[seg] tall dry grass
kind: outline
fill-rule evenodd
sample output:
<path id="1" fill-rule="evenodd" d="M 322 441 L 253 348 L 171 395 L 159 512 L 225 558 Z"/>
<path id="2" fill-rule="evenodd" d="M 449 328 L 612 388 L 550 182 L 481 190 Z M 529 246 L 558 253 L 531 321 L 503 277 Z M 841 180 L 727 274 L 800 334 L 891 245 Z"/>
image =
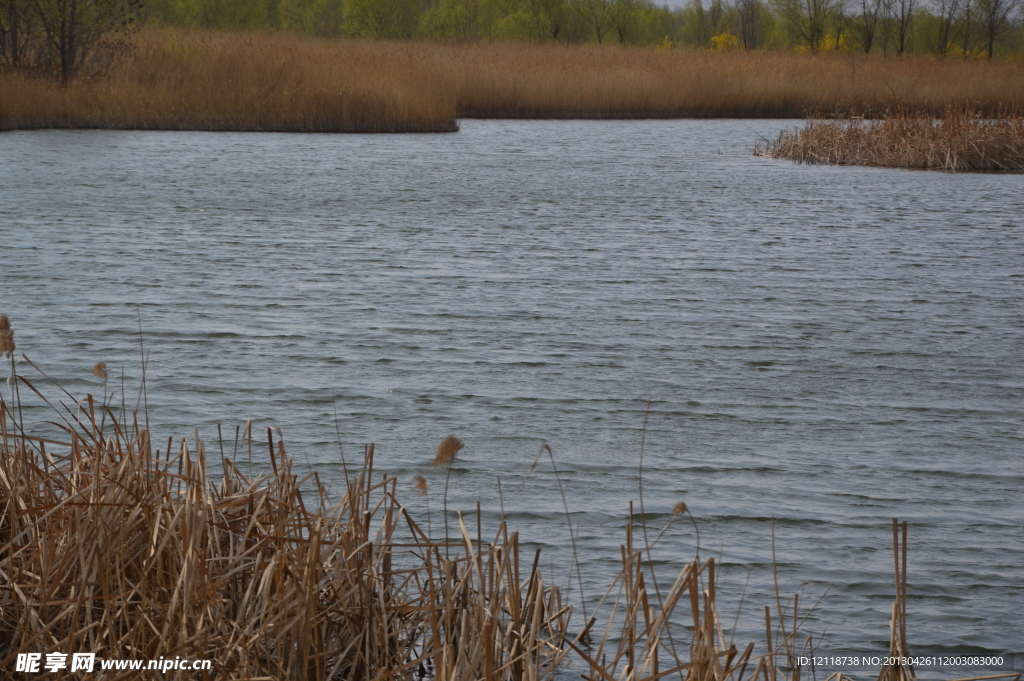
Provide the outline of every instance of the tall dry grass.
<path id="1" fill-rule="evenodd" d="M 64 90 L 49 79 L 16 73 L 0 73 L 0 129 L 53 128 L 83 128 L 313 132 L 423 132 L 456 130 L 455 109 L 432 70 L 399 44 L 381 44 L 376 51 L 354 50 L 344 42 L 284 34 L 244 34 L 161 30 L 138 33 L 133 48 L 115 61 L 104 77 L 76 79 Z"/>
<path id="2" fill-rule="evenodd" d="M 1024 116 L 1018 114 L 989 118 L 973 111 L 951 107 L 938 117 L 900 111 L 872 120 L 856 119 L 810 120 L 802 130 L 780 131 L 778 138 L 761 142 L 755 148 L 755 154 L 805 163 L 876 166 L 951 171 L 1024 171 Z"/>
<path id="3" fill-rule="evenodd" d="M 871 56 L 834 53 L 814 55 L 785 52 L 719 52 L 696 50 L 636 48 L 607 45 L 516 44 L 516 43 L 457 46 L 426 45 L 420 48 L 429 53 L 455 95 L 460 117 L 535 118 L 802 117 L 813 111 L 857 113 L 899 106 L 913 110 L 942 111 L 949 103 L 970 102 L 983 111 L 1024 105 L 1024 62 L 981 63 L 920 57 Z"/>
<path id="4" fill-rule="evenodd" d="M 98 430 L 98 406 L 89 399 L 82 429 L 68 428 L 67 443 L 24 436 L 5 403 L 0 403 L 0 669 L 10 670 L 18 652 L 94 652 L 107 659 L 211 659 L 215 664 L 212 678 L 296 680 L 421 678 L 428 672 L 441 679 L 545 679 L 567 655 L 569 611 L 558 592 L 520 561 L 518 537 L 502 526 L 491 542 L 470 535 L 462 524 L 462 553 L 448 560 L 396 500 L 396 478 L 374 476 L 372 447 L 339 504 L 330 504 L 316 476 L 299 480 L 281 446 L 269 440 L 273 470 L 249 477 L 227 457 L 219 458 L 217 482 L 208 477 L 204 443 L 168 442 L 168 449 L 156 449 L 138 424 L 116 424 L 106 437 Z M 305 483 L 313 483 L 314 493 L 300 491 Z M 399 538 L 401 524 L 412 540 Z"/>
<path id="5" fill-rule="evenodd" d="M 105 78 L 79 79 L 63 91 L 51 82 L 8 72 L 0 75 L 0 128 L 77 127 L 221 130 L 340 131 L 454 130 L 457 117 L 543 118 L 801 117 L 812 111 L 851 114 L 897 108 L 937 113 L 951 104 L 969 104 L 984 113 L 1024 106 L 1024 62 L 983 62 L 925 57 L 840 54 L 805 55 L 786 52 L 722 52 L 595 45 L 511 43 L 454 44 L 320 39 L 296 35 L 147 29 L 135 35 L 133 48 L 116 60 Z"/>
<path id="6" fill-rule="evenodd" d="M 799 632 L 809 609 L 801 610 L 798 596 L 764 609 L 765 641 L 738 649 L 726 635 L 717 605 L 716 562 L 697 558 L 683 567 L 667 590 L 659 588 L 653 565 L 645 557 L 683 509 L 678 509 L 652 542 L 636 542 L 632 512 L 621 548 L 621 569 L 602 600 L 606 622 L 573 623 L 572 610 L 559 587 L 545 583 L 538 568 L 540 552 L 523 560 L 518 536 L 502 521 L 490 538 L 459 515 L 457 537 L 450 545 L 433 540 L 399 502 L 396 478 L 375 473 L 372 444 L 367 447 L 361 471 L 348 475 L 342 500 L 333 504 L 315 472 L 299 480 L 280 440 L 268 428 L 266 446 L 272 469 L 254 476 L 221 448 L 213 458 L 198 436 L 157 445 L 135 415 L 124 419 L 91 398 L 54 408 L 64 434 L 60 440 L 25 434 L 18 388 L 39 392 L 25 377 L 15 375 L 13 359 L 11 399 L 0 398 L 0 670 L 10 670 L 18 653 L 93 652 L 105 659 L 210 659 L 216 666 L 202 678 L 297 681 L 413 679 L 543 681 L 571 660 L 587 681 L 650 681 L 670 677 L 686 681 L 799 681 L 803 670 L 798 657 L 812 653 L 813 643 Z M 906 656 L 906 523 L 903 527 L 902 564 L 894 518 L 895 599 L 890 630 L 890 652 Z M 902 662 L 881 669 L 878 681 L 914 681 L 913 667 Z M 252 459 L 252 428 L 242 443 L 243 458 Z M 137 672 L 107 673 L 106 680 L 138 678 Z"/>

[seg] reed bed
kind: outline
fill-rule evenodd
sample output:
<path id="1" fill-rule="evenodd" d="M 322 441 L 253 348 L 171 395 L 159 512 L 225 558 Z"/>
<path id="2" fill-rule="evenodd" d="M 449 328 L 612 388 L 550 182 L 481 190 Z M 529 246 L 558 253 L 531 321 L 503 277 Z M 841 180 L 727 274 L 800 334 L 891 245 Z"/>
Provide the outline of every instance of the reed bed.
<path id="1" fill-rule="evenodd" d="M 424 45 L 420 49 L 433 51 L 437 67 L 455 95 L 460 116 L 491 118 L 682 118 L 691 117 L 780 118 L 805 117 L 809 112 L 858 113 L 902 107 L 917 111 L 942 112 L 950 103 L 969 102 L 986 113 L 1010 106 L 1024 106 L 1024 62 L 985 63 L 917 57 L 904 58 L 827 53 L 813 55 L 788 52 L 719 52 L 704 50 L 634 48 L 615 45 L 506 44 Z"/>
<path id="2" fill-rule="evenodd" d="M 521 558 L 519 536 L 502 521 L 491 536 L 459 515 L 452 542 L 435 541 L 400 504 L 396 478 L 375 473 L 373 445 L 367 446 L 360 471 L 347 474 L 342 500 L 333 504 L 315 472 L 299 479 L 281 441 L 266 431 L 270 470 L 253 476 L 220 448 L 214 460 L 198 436 L 156 446 L 136 415 L 119 420 L 113 409 L 89 399 L 56 408 L 64 435 L 55 440 L 24 433 L 18 389 L 39 393 L 25 377 L 15 376 L 11 400 L 0 399 L 0 669 L 9 670 L 19 653 L 94 652 L 102 659 L 212 659 L 214 671 L 196 677 L 283 681 L 408 679 L 542 681 L 570 662 L 586 681 L 651 681 L 672 676 L 684 681 L 800 681 L 800 656 L 812 652 L 811 639 L 798 634 L 803 620 L 798 597 L 764 610 L 765 640 L 761 647 L 728 645 L 717 607 L 716 561 L 694 558 L 663 590 L 647 557 L 665 529 L 649 544 L 635 543 L 631 511 L 621 551 L 621 567 L 598 610 L 607 617 L 574 624 L 573 609 L 558 586 L 545 583 L 538 568 L 540 553 Z M 906 655 L 906 523 L 901 566 L 896 519 L 893 528 L 897 591 L 890 628 L 891 652 Z M 912 666 L 883 667 L 878 681 L 914 681 Z M 105 680 L 138 678 L 138 672 L 106 671 Z M 457 441 L 445 441 L 438 453 L 458 452 Z M 251 460 L 253 441 L 250 425 L 245 456 Z M 671 518 L 687 511 L 681 504 Z M 54 678 L 76 678 L 63 671 Z"/>
<path id="3" fill-rule="evenodd" d="M 1024 172 L 1024 115 L 1007 115 L 989 118 L 975 111 L 950 107 L 938 118 L 900 111 L 872 120 L 856 119 L 810 120 L 802 130 L 780 131 L 778 138 L 760 142 L 755 148 L 755 154 L 805 163 L 876 166 L 950 171 L 989 171 Z"/>
<path id="4" fill-rule="evenodd" d="M 777 52 L 718 52 L 707 50 L 638 48 L 629 46 L 514 43 L 447 44 L 424 42 L 316 38 L 292 34 L 146 29 L 136 34 L 102 77 L 78 78 L 64 90 L 49 79 L 12 72 L 0 73 L 0 128 L 107 128 L 282 131 L 455 131 L 457 118 L 577 118 L 802 117 L 812 111 L 852 114 L 898 108 L 938 114 L 951 104 L 969 104 L 984 114 L 1024 106 L 1024 62 L 980 62 L 927 57 Z"/>
<path id="5" fill-rule="evenodd" d="M 50 78 L 15 72 L 0 73 L 0 129 L 79 128 L 228 131 L 330 132 L 445 132 L 457 130 L 454 106 L 431 70 L 398 45 L 381 45 L 378 51 L 353 50 L 344 42 L 284 34 L 247 34 L 161 30 L 138 33 L 131 48 L 116 58 L 103 76 L 75 78 L 65 90 Z"/>

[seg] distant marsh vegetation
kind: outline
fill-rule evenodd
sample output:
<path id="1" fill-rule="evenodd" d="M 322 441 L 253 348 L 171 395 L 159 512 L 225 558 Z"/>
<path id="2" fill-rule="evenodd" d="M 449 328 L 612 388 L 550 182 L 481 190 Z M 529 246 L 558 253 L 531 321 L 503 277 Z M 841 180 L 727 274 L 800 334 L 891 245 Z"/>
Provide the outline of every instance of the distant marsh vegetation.
<path id="1" fill-rule="evenodd" d="M 951 108 L 936 117 L 899 111 L 873 119 L 853 118 L 833 120 L 810 120 L 804 129 L 780 132 L 778 139 L 760 142 L 755 149 L 756 154 L 806 163 L 877 166 L 952 171 L 1003 171 L 1024 172 L 1024 114 L 1004 115 L 987 118 L 972 110 Z"/>
<path id="2" fill-rule="evenodd" d="M 982 114 L 1024 106 L 1024 62 L 963 60 L 826 53 L 660 49 L 613 45 L 506 42 L 453 44 L 427 42 L 321 38 L 285 33 L 243 33 L 148 28 L 137 33 L 100 76 L 73 78 L 63 88 L 58 81 L 35 73 L 14 70 L 0 71 L 0 129 L 75 128 L 329 132 L 453 131 L 459 117 L 526 118 L 801 117 L 812 111 L 849 114 L 894 109 L 938 113 L 951 105 L 967 103 Z"/>

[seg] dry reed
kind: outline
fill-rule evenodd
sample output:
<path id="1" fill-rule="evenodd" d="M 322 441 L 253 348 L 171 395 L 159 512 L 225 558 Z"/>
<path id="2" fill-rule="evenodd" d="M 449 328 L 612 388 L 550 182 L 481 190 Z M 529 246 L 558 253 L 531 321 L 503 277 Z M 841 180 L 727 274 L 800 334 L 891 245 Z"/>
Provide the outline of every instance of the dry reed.
<path id="1" fill-rule="evenodd" d="M 579 45 L 506 43 L 459 46 L 423 46 L 419 48 L 432 57 L 456 96 L 460 116 L 506 118 L 646 118 L 701 117 L 773 118 L 802 117 L 813 111 L 854 113 L 900 106 L 915 110 L 939 112 L 951 103 L 970 102 L 985 112 L 1008 106 L 1024 106 L 1024 62 L 981 63 L 920 57 L 890 57 L 831 53 L 809 55 L 786 52 L 718 52 L 702 50 L 636 48 L 613 45 Z"/>
<path id="2" fill-rule="evenodd" d="M 95 411 L 100 407 L 90 399 L 83 429 L 67 428 L 67 443 L 23 435 L 4 402 L 0 406 L 0 669 L 10 669 L 18 652 L 91 651 L 106 659 L 210 659 L 216 663 L 214 679 L 411 679 L 428 671 L 443 679 L 545 679 L 565 656 L 569 610 L 536 570 L 526 575 L 519 561 L 518 538 L 503 527 L 492 544 L 470 538 L 462 526 L 465 554 L 446 560 L 396 500 L 394 477 L 373 478 L 373 446 L 368 448 L 362 469 L 339 504 L 330 506 L 315 474 L 298 480 L 287 457 L 269 443 L 275 470 L 250 479 L 227 458 L 220 459 L 220 481 L 209 479 L 203 442 L 155 452 L 146 430 L 120 422 L 107 437 L 99 431 Z M 412 541 L 399 541 L 399 525 L 404 525 Z M 314 494 L 301 490 L 309 482 Z"/>
<path id="3" fill-rule="evenodd" d="M 455 109 L 432 73 L 398 45 L 381 45 L 378 52 L 354 51 L 344 42 L 281 34 L 245 34 L 161 31 L 147 31 L 136 36 L 134 50 L 116 61 L 105 77 L 76 79 L 64 90 L 50 80 L 17 73 L 0 73 L 0 129 L 53 128 L 93 128 L 234 131 L 331 132 L 427 132 L 456 130 Z"/>
<path id="4" fill-rule="evenodd" d="M 112 410 L 87 398 L 83 411 L 64 409 L 62 440 L 26 435 L 16 409 L 0 396 L 0 669 L 9 670 L 18 653 L 94 652 L 102 659 L 208 658 L 216 664 L 211 678 L 294 680 L 358 680 L 411 679 L 540 681 L 554 678 L 556 670 L 571 658 L 584 666 L 587 681 L 653 681 L 672 675 L 683 681 L 800 681 L 799 656 L 808 652 L 797 636 L 802 622 L 798 596 L 774 611 L 765 607 L 765 651 L 755 656 L 752 642 L 741 651 L 728 642 L 716 608 L 716 561 L 697 559 L 683 567 L 667 592 L 651 592 L 643 557 L 653 546 L 635 544 L 632 516 L 626 526 L 619 573 L 603 599 L 607 622 L 590 646 L 583 641 L 597 617 L 574 635 L 569 629 L 573 610 L 559 588 L 545 583 L 538 569 L 539 550 L 530 563 L 521 561 L 518 535 L 501 522 L 492 540 L 470 533 L 460 514 L 451 558 L 417 524 L 396 497 L 397 479 L 374 474 L 373 445 L 367 447 L 361 472 L 348 482 L 342 501 L 332 505 L 315 472 L 299 480 L 283 448 L 267 430 L 271 471 L 248 476 L 221 453 L 216 480 L 207 471 L 207 449 L 197 437 L 156 448 L 136 418 L 117 420 Z M 902 567 L 897 557 L 897 595 L 892 625 L 892 651 L 906 652 L 906 527 L 904 523 Z M 693 627 L 689 646 L 673 639 L 668 625 L 675 616 Z M 913 681 L 912 668 L 883 669 L 878 681 Z M 15 375 L 14 379 L 45 399 L 26 378 Z M 107 681 L 134 677 L 110 672 Z"/>
<path id="5" fill-rule="evenodd" d="M 807 163 L 877 166 L 916 169 L 934 169 L 948 171 L 1024 171 L 1024 117 L 1019 115 L 985 118 L 977 112 L 950 107 L 938 118 L 899 112 L 874 120 L 852 119 L 810 120 L 802 130 L 782 131 L 777 139 L 764 141 L 755 146 L 755 154 Z"/>
<path id="6" fill-rule="evenodd" d="M 0 129 L 57 127 L 222 130 L 330 131 L 416 131 L 455 130 L 457 117 L 513 118 L 801 117 L 812 111 L 847 114 L 896 108 L 938 113 L 951 104 L 969 104 L 984 113 L 1024 106 L 1024 62 L 981 62 L 926 57 L 837 54 L 804 55 L 787 52 L 728 52 L 593 45 L 510 43 L 443 44 L 437 43 L 318 39 L 300 35 L 147 29 L 134 36 L 134 48 L 116 61 L 106 77 L 76 80 L 64 91 L 52 82 L 13 73 L 0 73 Z"/>
<path id="7" fill-rule="evenodd" d="M 432 467 L 444 466 L 449 467 L 453 464 L 457 454 L 464 446 L 463 441 L 450 434 L 439 444 L 436 454 L 431 464 Z"/>
<path id="8" fill-rule="evenodd" d="M 0 355 L 6 354 L 9 358 L 12 357 L 15 349 L 14 336 L 9 319 L 6 315 L 0 315 Z"/>

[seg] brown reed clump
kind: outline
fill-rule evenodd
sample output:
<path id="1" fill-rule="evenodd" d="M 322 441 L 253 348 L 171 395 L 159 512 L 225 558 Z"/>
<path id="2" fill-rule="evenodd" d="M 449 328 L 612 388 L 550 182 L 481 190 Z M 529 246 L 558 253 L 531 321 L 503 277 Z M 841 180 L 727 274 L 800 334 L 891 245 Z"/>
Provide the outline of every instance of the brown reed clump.
<path id="1" fill-rule="evenodd" d="M 396 478 L 373 475 L 373 448 L 369 446 L 362 469 L 338 504 L 330 505 L 315 473 L 298 480 L 290 460 L 270 449 L 276 470 L 249 478 L 226 457 L 219 460 L 219 481 L 208 476 L 206 447 L 199 441 L 156 449 L 138 423 L 116 423 L 111 432 L 103 433 L 90 397 L 83 428 L 66 426 L 66 443 L 23 435 L 3 399 L 0 409 L 0 669 L 11 669 L 18 652 L 94 652 L 103 659 L 210 659 L 215 664 L 213 678 L 259 679 L 414 679 L 429 671 L 439 679 L 548 679 L 567 653 L 569 613 L 558 589 L 545 584 L 538 571 L 522 572 L 517 535 L 502 527 L 491 544 L 462 530 L 464 553 L 448 560 L 407 514 L 395 497 Z"/>
<path id="2" fill-rule="evenodd" d="M 108 378 L 108 374 L 105 362 L 98 362 L 92 369 L 92 375 L 105 380 Z"/>
<path id="3" fill-rule="evenodd" d="M 973 110 L 950 107 L 938 118 L 898 110 L 875 120 L 858 119 L 812 120 L 801 130 L 782 131 L 776 140 L 759 143 L 755 149 L 756 154 L 800 162 L 954 171 L 1024 171 L 1024 115 L 1009 115 L 987 118 Z"/>
<path id="4" fill-rule="evenodd" d="M 109 128 L 262 131 L 448 131 L 457 129 L 456 118 L 563 118 L 802 117 L 811 112 L 858 114 L 897 108 L 938 114 L 951 104 L 969 102 L 984 115 L 1024 106 L 1024 61 L 979 62 L 929 57 L 777 52 L 723 52 L 596 45 L 513 43 L 454 44 L 324 39 L 284 33 L 239 33 L 145 28 L 132 38 L 134 48 L 114 63 L 105 77 L 73 80 L 64 91 L 56 83 L 11 72 L 0 72 L 0 130 L 35 128 Z"/>

